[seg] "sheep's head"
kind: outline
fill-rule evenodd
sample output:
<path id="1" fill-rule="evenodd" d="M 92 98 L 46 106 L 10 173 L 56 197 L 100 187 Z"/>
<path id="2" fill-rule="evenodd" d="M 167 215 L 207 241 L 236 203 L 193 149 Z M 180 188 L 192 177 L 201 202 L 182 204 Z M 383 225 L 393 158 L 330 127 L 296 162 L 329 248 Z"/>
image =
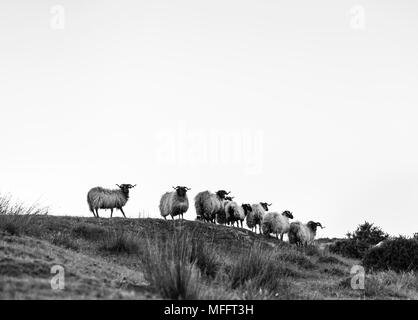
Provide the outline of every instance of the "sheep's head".
<path id="1" fill-rule="evenodd" d="M 225 199 L 225 196 L 230 194 L 232 192 L 227 192 L 224 190 L 220 190 L 216 192 L 217 196 L 221 199 L 223 199 L 221 200 Z"/>
<path id="2" fill-rule="evenodd" d="M 311 221 L 310 220 L 307 224 L 307 225 L 312 231 L 316 232 L 317 230 L 317 228 L 318 226 L 322 228 L 321 229 L 325 228 L 320 224 L 322 223 Z"/>
<path id="3" fill-rule="evenodd" d="M 252 212 L 252 208 L 250 204 L 242 204 L 242 207 L 244 211 L 245 216 L 249 215 L 247 214 L 251 212 Z"/>
<path id="4" fill-rule="evenodd" d="M 183 186 L 176 186 L 178 187 L 173 187 L 173 189 L 175 189 L 178 195 L 178 196 L 183 197 L 185 196 L 187 191 L 191 190 L 190 188 Z"/>
<path id="5" fill-rule="evenodd" d="M 122 191 L 123 193 L 128 194 L 130 189 L 134 188 L 137 185 L 135 184 L 136 185 L 126 184 L 122 184 L 120 185 L 116 184 Z"/>
<path id="6" fill-rule="evenodd" d="M 268 207 L 272 205 L 272 203 L 269 204 L 265 202 L 260 202 L 260 204 L 266 212 L 267 211 L 270 209 Z"/>
<path id="7" fill-rule="evenodd" d="M 283 212 L 282 215 L 288 217 L 289 219 L 293 219 L 294 218 L 292 213 L 289 211 L 287 210 Z"/>

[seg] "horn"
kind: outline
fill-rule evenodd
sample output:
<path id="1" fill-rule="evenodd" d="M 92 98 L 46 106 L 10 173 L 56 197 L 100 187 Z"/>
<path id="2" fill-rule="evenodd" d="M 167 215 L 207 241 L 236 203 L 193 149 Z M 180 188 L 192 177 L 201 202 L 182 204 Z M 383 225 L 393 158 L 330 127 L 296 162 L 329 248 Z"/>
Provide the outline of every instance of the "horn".
<path id="1" fill-rule="evenodd" d="M 232 192 L 230 191 L 225 194 L 229 194 L 228 195 Z"/>
<path id="2" fill-rule="evenodd" d="M 122 187 L 118 184 L 115 185 L 120 188 Z"/>
<path id="3" fill-rule="evenodd" d="M 186 187 L 187 190 L 191 190 L 191 188 Z"/>
<path id="4" fill-rule="evenodd" d="M 268 204 L 266 205 L 268 206 L 272 206 L 272 203 Z"/>
<path id="5" fill-rule="evenodd" d="M 316 225 L 320 227 L 322 228 L 320 229 L 322 229 L 326 228 L 322 226 L 321 223 L 317 222 Z"/>

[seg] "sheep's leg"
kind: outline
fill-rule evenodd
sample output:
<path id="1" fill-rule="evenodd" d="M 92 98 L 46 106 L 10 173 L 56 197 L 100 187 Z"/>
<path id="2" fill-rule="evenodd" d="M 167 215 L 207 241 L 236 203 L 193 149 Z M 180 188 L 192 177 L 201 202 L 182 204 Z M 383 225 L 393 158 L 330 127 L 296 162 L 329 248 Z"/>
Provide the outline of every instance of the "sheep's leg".
<path id="1" fill-rule="evenodd" d="M 164 218 L 166 220 L 167 220 L 165 215 Z"/>
<path id="2" fill-rule="evenodd" d="M 122 208 L 119 208 L 119 209 L 122 213 L 125 218 L 126 218 L 125 214 Z"/>
<path id="3" fill-rule="evenodd" d="M 281 237 L 281 239 L 279 240 L 283 241 L 283 238 L 284 234 L 282 232 Z"/>
<path id="4" fill-rule="evenodd" d="M 113 215 L 113 210 L 115 209 L 111 208 L 111 219 Z"/>
<path id="5" fill-rule="evenodd" d="M 98 209 L 94 209 L 96 210 L 96 217 L 99 218 L 99 216 Z"/>

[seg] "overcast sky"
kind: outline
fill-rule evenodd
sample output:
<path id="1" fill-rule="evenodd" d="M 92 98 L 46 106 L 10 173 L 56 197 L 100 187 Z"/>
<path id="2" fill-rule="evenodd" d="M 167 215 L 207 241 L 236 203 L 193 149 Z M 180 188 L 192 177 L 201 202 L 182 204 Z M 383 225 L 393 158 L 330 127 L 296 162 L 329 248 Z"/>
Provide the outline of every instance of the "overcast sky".
<path id="1" fill-rule="evenodd" d="M 36 201 L 51 207 L 50 214 L 90 216 L 85 197 L 91 187 L 100 186 L 112 188 L 118 183 L 136 183 L 125 211 L 129 217 L 145 216 L 158 217 L 159 197 L 174 185 L 191 186 L 190 199 L 203 190 L 230 189 L 239 202 L 271 201 L 275 211 L 291 210 L 297 220 L 318 220 L 327 227 L 318 236 L 342 236 L 365 220 L 375 223 L 393 235 L 418 233 L 418 151 L 416 144 L 418 133 L 418 3 L 409 0 L 391 1 L 307 1 L 254 1 L 71 0 L 51 1 L 1 0 L 0 8 L 0 192 L 29 203 Z M 193 201 L 185 219 L 195 219 Z"/>

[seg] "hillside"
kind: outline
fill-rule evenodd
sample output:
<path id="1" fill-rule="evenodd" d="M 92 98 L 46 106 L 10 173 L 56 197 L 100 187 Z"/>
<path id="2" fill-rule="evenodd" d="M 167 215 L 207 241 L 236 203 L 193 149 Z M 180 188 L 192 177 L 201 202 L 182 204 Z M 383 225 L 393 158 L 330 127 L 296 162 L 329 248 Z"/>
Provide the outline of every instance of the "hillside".
<path id="1" fill-rule="evenodd" d="M 217 299 L 335 299 L 384 298 L 417 298 L 416 290 L 390 289 L 380 290 L 378 276 L 371 277 L 372 289 L 354 290 L 350 287 L 350 268 L 359 262 L 328 253 L 326 246 L 298 249 L 275 239 L 255 234 L 247 230 L 193 221 L 167 221 L 160 219 L 143 219 L 62 217 L 45 215 L 0 215 L 0 299 L 157 299 L 175 297 L 180 292 L 183 298 Z M 63 265 L 65 272 L 65 290 L 51 290 L 51 268 L 55 265 Z"/>

